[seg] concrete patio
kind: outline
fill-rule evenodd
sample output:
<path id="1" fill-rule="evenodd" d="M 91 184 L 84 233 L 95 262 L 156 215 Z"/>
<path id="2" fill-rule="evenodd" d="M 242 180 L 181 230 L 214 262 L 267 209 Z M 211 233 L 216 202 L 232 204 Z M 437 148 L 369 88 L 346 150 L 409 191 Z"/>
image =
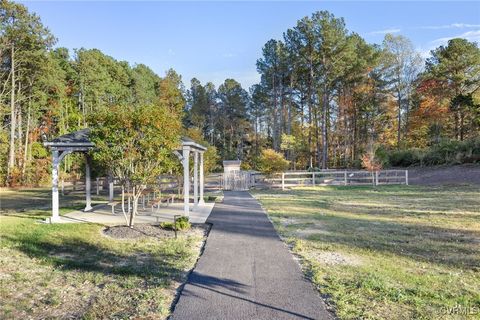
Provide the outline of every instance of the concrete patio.
<path id="1" fill-rule="evenodd" d="M 115 213 L 112 214 L 110 205 L 105 204 L 95 206 L 90 212 L 85 212 L 80 210 L 71 212 L 60 217 L 57 223 L 67 223 L 84 222 L 97 223 L 107 225 L 122 225 L 126 223 L 120 204 L 115 207 Z M 153 213 L 151 208 L 146 207 L 144 210 L 140 204 L 138 214 L 135 219 L 135 224 L 154 224 L 167 221 L 172 222 L 175 215 L 184 215 L 184 203 L 175 203 L 162 206 L 158 209 L 154 208 Z M 206 202 L 208 203 L 199 204 L 195 207 L 193 203 L 190 206 L 189 218 L 191 223 L 205 223 L 211 212 L 215 204 L 214 202 Z"/>

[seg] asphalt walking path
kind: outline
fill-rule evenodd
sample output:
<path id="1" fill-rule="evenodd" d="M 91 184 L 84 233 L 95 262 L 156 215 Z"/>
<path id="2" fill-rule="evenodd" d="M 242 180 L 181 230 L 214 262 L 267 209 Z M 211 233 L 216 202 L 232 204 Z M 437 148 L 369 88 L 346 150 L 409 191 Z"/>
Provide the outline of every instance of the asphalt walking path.
<path id="1" fill-rule="evenodd" d="M 333 319 L 319 295 L 310 282 L 304 278 L 300 267 L 279 237 L 258 202 L 247 192 L 232 192 L 225 192 L 224 201 L 216 204 L 207 221 L 213 224 L 203 253 L 182 291 L 171 318 L 176 320 L 213 319 L 231 320 L 240 319 L 276 319 Z"/>

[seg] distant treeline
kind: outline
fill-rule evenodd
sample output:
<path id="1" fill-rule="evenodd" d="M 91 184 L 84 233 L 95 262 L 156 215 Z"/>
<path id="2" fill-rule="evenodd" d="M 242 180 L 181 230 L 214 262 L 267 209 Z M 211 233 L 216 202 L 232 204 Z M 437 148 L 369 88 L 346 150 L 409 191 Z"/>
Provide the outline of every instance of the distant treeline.
<path id="1" fill-rule="evenodd" d="M 434 146 L 449 140 L 463 140 L 479 136 L 480 116 L 480 52 L 477 44 L 463 39 L 454 39 L 432 51 L 431 55 L 425 62 L 415 51 L 410 41 L 402 36 L 386 35 L 382 45 L 369 45 L 358 34 L 348 31 L 343 20 L 323 11 L 302 19 L 291 29 L 285 31 L 283 40 L 270 40 L 264 46 L 263 55 L 257 62 L 257 69 L 261 75 L 261 82 L 246 90 L 236 80 L 228 79 L 217 89 L 211 82 L 204 85 L 192 78 L 190 88 L 185 89 L 180 76 L 172 69 L 162 77 L 143 64 L 131 65 L 108 56 L 96 49 L 78 49 L 73 52 L 55 47 L 56 39 L 39 18 L 20 4 L 2 0 L 0 6 L 0 99 L 1 125 L 0 134 L 0 184 L 31 185 L 47 181 L 50 174 L 50 153 L 42 146 L 42 140 L 90 126 L 91 115 L 115 106 L 174 105 L 183 104 L 183 129 L 192 137 L 217 147 L 219 158 L 211 148 L 209 165 L 212 169 L 218 159 L 242 159 L 246 167 L 257 168 L 262 150 L 269 148 L 282 152 L 289 161 L 292 168 L 327 167 L 341 167 L 357 165 L 369 145 L 380 145 L 387 151 Z M 63 174 L 78 172 L 82 162 L 71 154 L 62 165 Z"/>
<path id="2" fill-rule="evenodd" d="M 270 40 L 263 46 L 263 55 L 257 62 L 257 69 L 261 76 L 261 82 L 253 86 L 248 93 L 232 80 L 227 80 L 217 92 L 210 83 L 203 87 L 195 78 L 189 91 L 189 124 L 202 129 L 206 138 L 219 149 L 224 158 L 242 158 L 247 166 L 256 168 L 261 150 L 271 148 L 284 154 L 294 169 L 360 166 L 362 156 L 368 149 L 381 147 L 386 151 L 433 147 L 451 140 L 460 141 L 480 136 L 480 51 L 477 44 L 463 39 L 451 39 L 446 46 L 438 46 L 425 61 L 415 50 L 410 40 L 400 35 L 387 34 L 381 44 L 369 44 L 357 34 L 346 29 L 344 20 L 322 10 L 298 21 L 296 26 L 285 31 L 282 40 Z M 433 160 L 427 163 L 438 163 L 443 161 Z"/>
<path id="3" fill-rule="evenodd" d="M 124 61 L 118 61 L 96 49 L 79 49 L 71 53 L 65 48 L 54 48 L 56 39 L 35 14 L 28 12 L 24 5 L 2 0 L 0 7 L 1 30 L 0 35 L 0 106 L 2 125 L 0 132 L 0 184 L 19 185 L 35 185 L 49 180 L 51 155 L 42 145 L 42 137 L 48 139 L 89 126 L 90 116 L 100 111 L 116 106 L 173 105 L 181 104 L 179 113 L 183 110 L 185 102 L 181 77 L 170 69 L 164 77 L 160 77 L 144 64 L 131 65 Z M 62 164 L 62 172 L 66 173 L 78 171 L 83 162 L 80 155 L 68 155 Z"/>

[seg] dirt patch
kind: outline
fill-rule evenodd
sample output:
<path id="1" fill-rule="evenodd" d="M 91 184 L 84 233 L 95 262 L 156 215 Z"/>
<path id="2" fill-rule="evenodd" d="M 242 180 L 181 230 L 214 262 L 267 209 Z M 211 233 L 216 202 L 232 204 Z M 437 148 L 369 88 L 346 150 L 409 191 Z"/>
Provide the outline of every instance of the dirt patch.
<path id="1" fill-rule="evenodd" d="M 109 237 L 117 239 L 136 239 L 148 237 L 163 238 L 171 238 L 175 237 L 175 232 L 172 230 L 162 228 L 160 225 L 140 224 L 131 228 L 127 226 L 116 226 L 108 227 L 103 230 L 103 234 Z M 205 224 L 192 224 L 192 228 L 190 230 L 182 231 L 177 232 L 178 235 L 195 235 L 201 232 L 205 234 L 209 231 L 209 225 Z"/>
<path id="2" fill-rule="evenodd" d="M 285 227 L 289 225 L 301 223 L 302 221 L 303 220 L 292 218 L 280 218 L 279 221 L 282 226 Z"/>
<path id="3" fill-rule="evenodd" d="M 480 185 L 480 165 L 476 164 L 464 164 L 466 165 L 448 166 L 424 167 L 413 167 L 405 168 L 409 170 L 409 183 L 413 185 L 431 185 L 454 184 L 473 184 Z"/>
<path id="4" fill-rule="evenodd" d="M 308 258 L 327 265 L 342 265 L 357 266 L 363 264 L 360 258 L 352 255 L 348 255 L 337 252 L 329 251 L 318 251 L 316 252 L 311 252 L 307 254 Z"/>
<path id="5" fill-rule="evenodd" d="M 300 238 L 305 239 L 312 235 L 327 235 L 331 234 L 331 232 L 321 229 L 320 230 L 320 225 L 316 225 L 316 226 L 311 228 L 307 228 L 302 230 L 295 231 L 295 235 Z"/>

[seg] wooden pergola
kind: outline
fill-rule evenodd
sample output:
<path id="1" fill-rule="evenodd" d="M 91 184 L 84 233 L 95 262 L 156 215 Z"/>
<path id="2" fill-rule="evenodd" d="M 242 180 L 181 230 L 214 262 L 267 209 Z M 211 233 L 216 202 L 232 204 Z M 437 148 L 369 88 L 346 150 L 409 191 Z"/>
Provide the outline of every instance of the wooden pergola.
<path id="1" fill-rule="evenodd" d="M 88 211 L 92 210 L 91 201 L 91 184 L 90 169 L 91 159 L 87 152 L 95 148 L 95 144 L 89 140 L 90 130 L 88 128 L 60 136 L 48 142 L 44 142 L 44 146 L 49 147 L 52 152 L 52 215 L 49 222 L 57 222 L 60 220 L 59 213 L 59 195 L 58 190 L 59 174 L 59 166 L 64 157 L 69 154 L 75 152 L 81 152 L 85 154 L 86 163 L 85 168 L 85 183 L 86 205 L 84 211 Z M 194 209 L 200 205 L 204 204 L 204 160 L 203 155 L 207 148 L 186 137 L 181 137 L 181 149 L 177 150 L 175 153 L 181 162 L 184 170 L 184 183 L 183 187 L 184 191 L 184 215 L 189 216 L 190 209 L 189 205 L 190 189 L 190 155 L 193 154 L 193 163 L 194 167 L 193 182 Z M 113 202 L 113 182 L 111 181 L 109 185 L 109 201 Z"/>

